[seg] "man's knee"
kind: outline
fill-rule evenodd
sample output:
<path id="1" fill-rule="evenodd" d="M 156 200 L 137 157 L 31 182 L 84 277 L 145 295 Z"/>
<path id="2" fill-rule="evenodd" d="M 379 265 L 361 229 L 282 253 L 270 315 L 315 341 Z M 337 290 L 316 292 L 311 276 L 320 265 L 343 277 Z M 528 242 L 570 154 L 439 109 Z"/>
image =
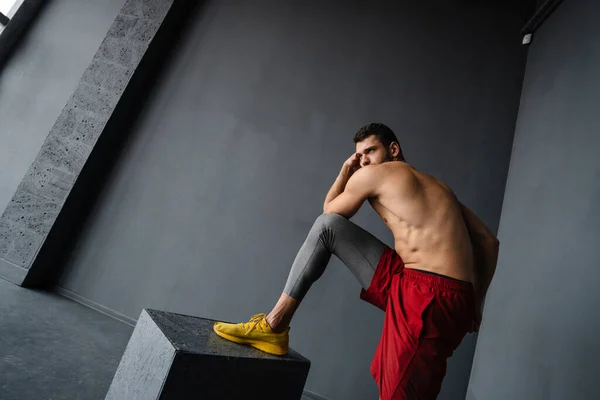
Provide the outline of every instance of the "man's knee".
<path id="1" fill-rule="evenodd" d="M 321 214 L 316 220 L 313 226 L 313 231 L 321 232 L 325 230 L 332 230 L 334 231 L 342 228 L 349 223 L 349 220 L 342 216 L 337 214 Z"/>
<path id="2" fill-rule="evenodd" d="M 310 240 L 315 240 L 321 243 L 327 249 L 331 252 L 333 250 L 336 233 L 340 232 L 346 227 L 349 222 L 346 218 L 337 214 L 322 214 L 316 219 L 308 236 Z"/>
<path id="3" fill-rule="evenodd" d="M 339 225 L 348 222 L 348 219 L 338 214 L 322 214 L 316 219 L 315 224 L 321 226 L 325 226 L 330 227 Z"/>

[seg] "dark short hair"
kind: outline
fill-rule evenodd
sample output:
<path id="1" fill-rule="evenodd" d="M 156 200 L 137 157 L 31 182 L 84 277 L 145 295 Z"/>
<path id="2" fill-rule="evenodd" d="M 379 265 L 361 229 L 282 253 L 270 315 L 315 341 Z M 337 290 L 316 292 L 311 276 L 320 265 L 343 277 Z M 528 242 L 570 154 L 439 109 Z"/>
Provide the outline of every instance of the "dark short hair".
<path id="1" fill-rule="evenodd" d="M 380 123 L 370 123 L 360 128 L 356 133 L 354 137 L 354 143 L 360 142 L 371 136 L 375 136 L 382 144 L 386 149 L 389 149 L 389 146 L 394 142 L 398 143 L 400 150 L 399 156 L 402 160 L 404 158 L 402 152 L 399 142 L 395 134 L 389 127 L 384 124 Z"/>

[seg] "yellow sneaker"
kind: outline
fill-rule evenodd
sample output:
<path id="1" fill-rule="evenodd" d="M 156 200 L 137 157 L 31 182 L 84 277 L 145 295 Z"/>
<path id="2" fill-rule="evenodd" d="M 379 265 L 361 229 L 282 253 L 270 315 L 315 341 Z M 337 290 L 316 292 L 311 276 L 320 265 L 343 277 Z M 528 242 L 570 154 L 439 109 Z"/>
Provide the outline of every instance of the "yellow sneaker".
<path id="1" fill-rule="evenodd" d="M 262 313 L 252 316 L 249 322 L 236 324 L 232 324 L 220 322 L 216 322 L 213 328 L 216 334 L 225 339 L 241 344 L 246 344 L 268 353 L 276 355 L 284 355 L 288 353 L 289 337 L 289 327 L 282 333 L 274 333 L 266 319 L 266 314 Z"/>

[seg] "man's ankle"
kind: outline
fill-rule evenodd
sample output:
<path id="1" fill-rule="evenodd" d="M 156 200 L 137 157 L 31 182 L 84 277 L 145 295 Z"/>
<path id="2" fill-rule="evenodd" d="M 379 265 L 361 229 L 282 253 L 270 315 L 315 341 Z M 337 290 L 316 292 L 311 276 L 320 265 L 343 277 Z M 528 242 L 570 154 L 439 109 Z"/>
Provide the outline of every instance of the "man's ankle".
<path id="1" fill-rule="evenodd" d="M 276 333 L 283 333 L 287 328 L 288 327 L 284 327 L 280 320 L 278 320 L 274 318 L 270 318 L 270 316 L 267 316 L 266 321 L 269 325 L 272 331 Z"/>

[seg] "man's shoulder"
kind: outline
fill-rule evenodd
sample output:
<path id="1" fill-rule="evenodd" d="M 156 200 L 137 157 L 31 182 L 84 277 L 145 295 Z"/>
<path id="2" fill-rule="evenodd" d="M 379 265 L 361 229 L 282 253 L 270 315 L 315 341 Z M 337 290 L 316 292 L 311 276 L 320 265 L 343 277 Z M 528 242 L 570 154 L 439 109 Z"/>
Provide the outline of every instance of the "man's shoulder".
<path id="1" fill-rule="evenodd" d="M 369 179 L 369 180 L 377 178 L 378 180 L 399 179 L 403 178 L 414 177 L 414 169 L 407 163 L 394 161 L 392 162 L 387 162 L 380 164 L 365 166 L 359 169 L 355 175 L 359 176 L 363 179 Z"/>
<path id="2" fill-rule="evenodd" d="M 386 187 L 391 184 L 395 187 L 409 185 L 410 180 L 414 178 L 414 173 L 409 165 L 405 163 L 395 162 L 388 162 L 375 165 L 370 165 L 360 168 L 357 172 L 360 176 L 361 181 L 375 187 Z"/>
<path id="3" fill-rule="evenodd" d="M 413 176 L 415 171 L 413 167 L 408 164 L 404 162 L 398 161 L 391 161 L 374 166 L 375 168 L 372 173 L 391 178 L 405 178 Z"/>

